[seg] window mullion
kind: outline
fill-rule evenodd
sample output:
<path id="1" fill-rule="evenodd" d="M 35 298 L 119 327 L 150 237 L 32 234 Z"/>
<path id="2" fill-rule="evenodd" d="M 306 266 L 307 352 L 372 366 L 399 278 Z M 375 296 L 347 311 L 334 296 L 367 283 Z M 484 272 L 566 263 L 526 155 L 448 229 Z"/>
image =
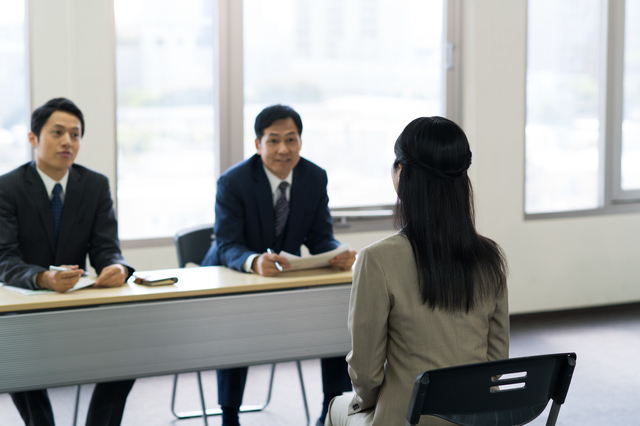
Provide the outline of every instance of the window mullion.
<path id="1" fill-rule="evenodd" d="M 605 185 L 604 199 L 607 206 L 626 198 L 621 188 L 622 125 L 623 115 L 624 44 L 625 24 L 625 6 L 623 1 L 608 1 L 607 35 L 606 45 L 607 51 L 607 62 L 605 102 L 603 104 L 605 111 L 604 133 L 605 137 L 605 148 L 602 152 L 606 158 L 600 163 L 605 165 L 606 169 L 602 175 Z"/>
<path id="2" fill-rule="evenodd" d="M 446 55 L 443 61 L 443 91 L 442 95 L 443 101 L 443 106 L 442 110 L 446 112 L 446 117 L 457 123 L 462 123 L 461 86 L 462 88 L 461 79 L 462 75 L 461 62 L 462 54 L 461 49 L 462 33 L 462 6 L 460 0 L 446 0 L 444 4 L 445 17 L 444 22 L 443 53 Z"/>

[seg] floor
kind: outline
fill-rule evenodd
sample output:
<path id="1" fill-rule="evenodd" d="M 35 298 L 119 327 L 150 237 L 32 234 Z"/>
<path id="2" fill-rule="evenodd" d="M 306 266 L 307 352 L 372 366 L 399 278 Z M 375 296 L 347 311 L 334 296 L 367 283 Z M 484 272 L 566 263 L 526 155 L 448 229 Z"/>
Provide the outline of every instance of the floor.
<path id="1" fill-rule="evenodd" d="M 640 355 L 640 303 L 612 307 L 578 310 L 567 312 L 513 316 L 511 323 L 511 357 L 549 353 L 576 352 L 578 356 L 576 370 L 566 402 L 561 409 L 557 424 L 567 426 L 640 425 L 640 408 L 636 406 L 640 391 L 640 369 L 634 360 Z M 138 379 L 129 397 L 122 425 L 187 426 L 204 424 L 202 419 L 175 420 L 170 410 L 172 376 Z M 242 426 L 302 426 L 306 423 L 295 363 L 281 363 L 276 368 L 273 394 L 269 406 L 262 412 L 241 415 Z M 321 410 L 320 368 L 319 360 L 302 361 L 303 373 L 311 417 L 313 426 Z M 72 426 L 75 386 L 49 390 L 58 426 Z M 259 404 L 266 398 L 270 366 L 256 366 L 250 368 L 244 403 Z M 196 410 L 199 406 L 196 391 L 195 374 L 185 374 L 180 377 L 176 409 L 180 411 Z M 19 426 L 23 424 L 8 395 L 2 394 L 0 398 L 0 426 Z M 207 405 L 214 408 L 216 400 L 215 372 L 204 372 L 203 377 Z M 82 426 L 93 386 L 85 384 L 82 388 L 79 419 Z M 220 426 L 220 417 L 210 417 L 209 426 Z M 529 425 L 536 426 L 546 424 L 542 416 Z"/>

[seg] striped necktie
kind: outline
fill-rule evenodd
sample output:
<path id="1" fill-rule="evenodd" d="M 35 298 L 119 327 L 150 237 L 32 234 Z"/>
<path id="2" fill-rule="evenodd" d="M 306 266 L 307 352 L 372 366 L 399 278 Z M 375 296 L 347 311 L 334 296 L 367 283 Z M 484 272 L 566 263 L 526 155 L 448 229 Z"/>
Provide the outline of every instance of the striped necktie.
<path id="1" fill-rule="evenodd" d="M 280 191 L 280 196 L 276 203 L 275 208 L 275 234 L 276 238 L 280 237 L 284 230 L 287 220 L 289 212 L 289 203 L 286 197 L 286 190 L 290 184 L 287 182 L 281 182 L 278 188 Z"/>
<path id="2" fill-rule="evenodd" d="M 57 242 L 59 232 L 60 222 L 63 206 L 61 198 L 62 187 L 60 183 L 56 183 L 54 187 L 52 192 L 53 196 L 51 200 L 51 206 L 53 214 L 54 222 L 55 237 Z"/>

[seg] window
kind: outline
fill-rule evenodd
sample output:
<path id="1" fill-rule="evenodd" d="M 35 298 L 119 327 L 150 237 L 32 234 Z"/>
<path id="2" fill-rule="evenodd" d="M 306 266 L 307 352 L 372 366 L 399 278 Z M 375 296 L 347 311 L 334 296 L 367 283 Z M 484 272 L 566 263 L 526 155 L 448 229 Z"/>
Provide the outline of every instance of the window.
<path id="1" fill-rule="evenodd" d="M 528 7 L 527 92 L 525 194 L 525 214 L 576 212 L 586 214 L 620 212 L 640 209 L 640 168 L 638 164 L 640 157 L 640 29 L 635 24 L 640 17 L 640 0 L 628 0 L 624 2 L 600 0 L 530 0 Z"/>
<path id="2" fill-rule="evenodd" d="M 620 186 L 622 191 L 636 191 L 633 196 L 637 197 L 637 191 L 640 191 L 640 26 L 636 24 L 640 21 L 640 0 L 627 0 L 625 13 L 624 50 L 623 110 L 622 132 L 621 179 Z"/>
<path id="3" fill-rule="evenodd" d="M 329 177 L 329 197 L 331 208 L 391 205 L 395 203 L 396 197 L 389 175 L 393 159 L 393 146 L 402 129 L 414 118 L 431 115 L 445 115 L 442 97 L 443 0 L 361 0 L 346 2 L 342 0 L 315 1 L 311 0 L 244 0 L 243 34 L 244 60 L 244 153 L 246 159 L 255 153 L 255 134 L 253 127 L 256 115 L 265 107 L 277 103 L 288 104 L 299 112 L 303 120 L 302 155 L 327 170 Z"/>
<path id="4" fill-rule="evenodd" d="M 0 103 L 0 174 L 3 174 L 26 162 L 31 159 L 30 147 L 27 136 L 29 131 L 28 122 L 29 113 L 28 92 L 27 53 L 26 47 L 25 0 L 20 0 L 0 2 L 0 99 L 3 99 Z"/>
<path id="5" fill-rule="evenodd" d="M 553 212 L 594 208 L 598 207 L 599 143 L 600 121 L 599 112 L 601 63 L 603 56 L 598 48 L 601 43 L 601 0 L 531 0 L 528 5 L 527 94 L 526 149 L 526 184 L 525 213 Z"/>
<path id="6" fill-rule="evenodd" d="M 455 2 L 438 0 L 360 0 L 351 1 L 274 0 L 267 2 L 256 0 L 186 0 L 182 2 L 142 0 L 115 0 L 116 40 L 118 169 L 118 215 L 122 240 L 168 237 L 183 228 L 214 221 L 215 184 L 219 173 L 255 152 L 253 124 L 257 113 L 266 106 L 277 103 L 289 104 L 301 114 L 304 123 L 302 155 L 328 170 L 331 208 L 375 207 L 392 205 L 397 198 L 389 179 L 395 140 L 409 121 L 420 116 L 447 115 L 444 102 L 453 80 L 447 81 L 450 70 L 444 66 L 444 5 Z"/>
<path id="7" fill-rule="evenodd" d="M 117 186 L 119 227 L 120 237 L 125 240 L 172 236 L 179 229 L 212 221 L 215 195 L 214 157 L 214 84 L 213 59 L 214 20 L 213 2 L 209 0 L 183 0 L 179 2 L 167 0 L 115 0 L 116 31 L 118 178 Z"/>

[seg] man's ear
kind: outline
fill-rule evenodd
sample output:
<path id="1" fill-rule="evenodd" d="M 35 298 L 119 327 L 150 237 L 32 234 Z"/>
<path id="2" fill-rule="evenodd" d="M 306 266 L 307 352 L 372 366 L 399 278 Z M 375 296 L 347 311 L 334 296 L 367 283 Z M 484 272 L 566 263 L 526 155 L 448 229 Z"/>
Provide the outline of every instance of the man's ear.
<path id="1" fill-rule="evenodd" d="M 257 138 L 255 139 L 255 143 L 256 149 L 258 154 L 260 154 L 260 143 L 261 143 L 259 139 Z"/>
<path id="2" fill-rule="evenodd" d="M 34 132 L 30 131 L 28 136 L 29 142 L 32 147 L 35 148 L 37 147 L 38 139 Z"/>

